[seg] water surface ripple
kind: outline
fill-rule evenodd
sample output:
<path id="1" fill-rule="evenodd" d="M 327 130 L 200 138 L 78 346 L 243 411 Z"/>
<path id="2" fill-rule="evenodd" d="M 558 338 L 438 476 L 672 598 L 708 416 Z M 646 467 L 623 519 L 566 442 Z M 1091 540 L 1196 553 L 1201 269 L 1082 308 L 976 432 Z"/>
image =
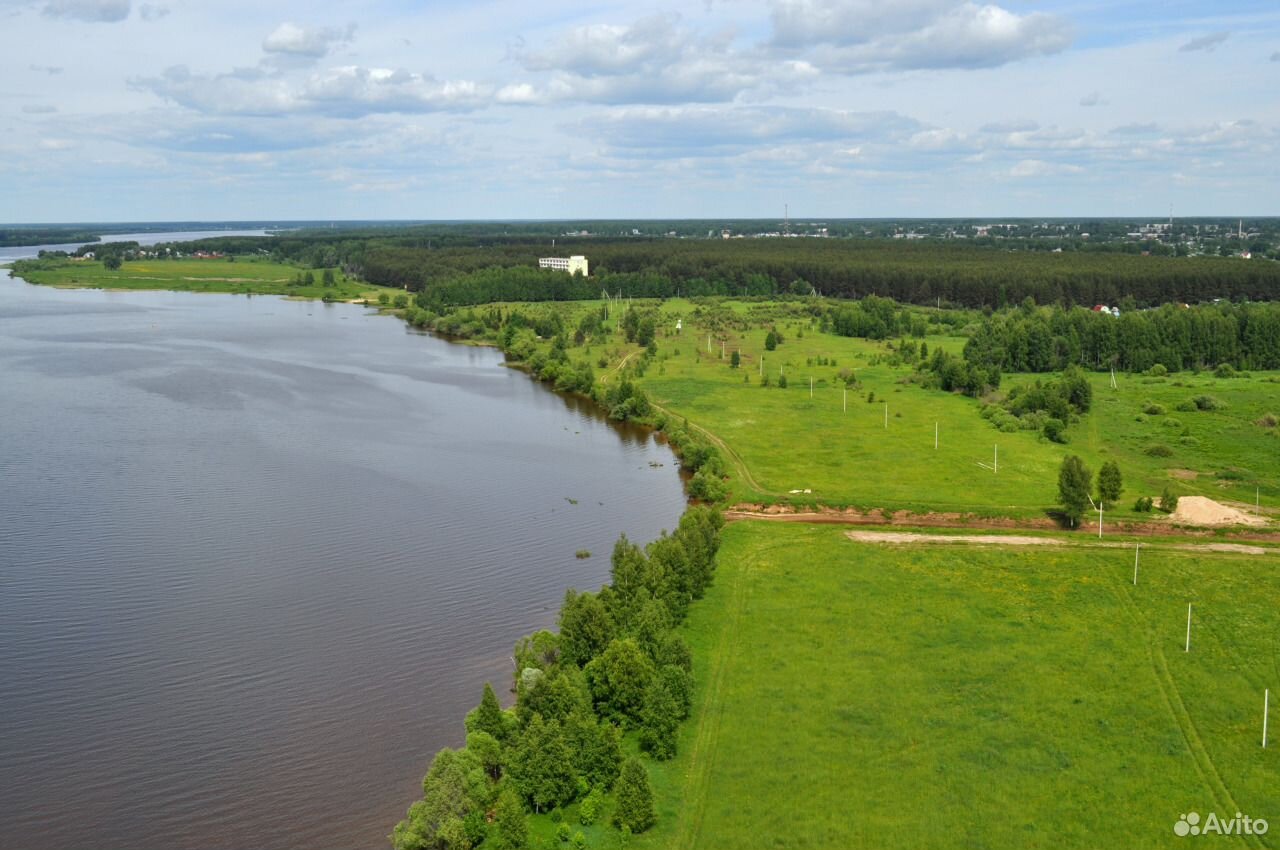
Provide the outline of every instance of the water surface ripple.
<path id="1" fill-rule="evenodd" d="M 58 292 L 0 277 L 0 847 L 27 850 L 89 846 L 110 850 L 378 848 L 415 794 L 431 753 L 462 741 L 461 720 L 487 678 L 507 689 L 513 640 L 535 628 L 551 626 L 565 587 L 595 588 L 607 579 L 609 550 L 619 532 L 645 542 L 676 523 L 684 503 L 671 452 L 643 432 L 610 426 L 585 404 L 559 397 L 502 364 L 500 354 L 407 332 L 399 322 L 353 306 L 185 293 Z"/>

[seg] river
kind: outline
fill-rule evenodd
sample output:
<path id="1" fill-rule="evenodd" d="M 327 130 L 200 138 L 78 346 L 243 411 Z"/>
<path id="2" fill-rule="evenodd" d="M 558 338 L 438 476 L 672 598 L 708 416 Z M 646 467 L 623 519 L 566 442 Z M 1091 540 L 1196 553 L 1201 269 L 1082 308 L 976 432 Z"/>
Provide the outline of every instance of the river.
<path id="1" fill-rule="evenodd" d="M 28 850 L 88 846 L 109 850 L 378 848 L 414 797 L 433 751 L 463 742 L 462 718 L 489 679 L 502 694 L 510 684 L 510 647 L 520 635 L 552 625 L 565 588 L 595 588 L 607 580 L 611 547 L 620 531 L 643 542 L 674 526 L 685 505 L 674 456 L 647 433 L 606 423 L 589 405 L 556 395 L 503 363 L 499 352 L 411 333 L 397 320 L 351 305 L 188 293 L 61 291 L 0 277 L 0 847 Z"/>

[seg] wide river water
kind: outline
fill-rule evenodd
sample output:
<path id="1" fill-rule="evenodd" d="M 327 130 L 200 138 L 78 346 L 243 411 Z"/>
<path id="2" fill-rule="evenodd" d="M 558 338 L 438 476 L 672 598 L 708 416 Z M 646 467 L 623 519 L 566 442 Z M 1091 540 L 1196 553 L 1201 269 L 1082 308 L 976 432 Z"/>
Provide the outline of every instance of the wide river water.
<path id="1" fill-rule="evenodd" d="M 510 647 L 520 635 L 551 625 L 566 587 L 595 588 L 607 580 L 610 550 L 619 532 L 646 542 L 676 523 L 685 503 L 674 457 L 647 433 L 608 424 L 586 404 L 558 396 L 503 363 L 500 353 L 411 333 L 397 320 L 348 305 L 184 293 L 62 291 L 30 286 L 0 274 L 0 847 L 18 850 L 83 847 L 105 850 L 258 850 L 378 848 L 414 797 L 433 751 L 463 741 L 462 719 L 489 679 L 501 695 L 510 688 Z"/>

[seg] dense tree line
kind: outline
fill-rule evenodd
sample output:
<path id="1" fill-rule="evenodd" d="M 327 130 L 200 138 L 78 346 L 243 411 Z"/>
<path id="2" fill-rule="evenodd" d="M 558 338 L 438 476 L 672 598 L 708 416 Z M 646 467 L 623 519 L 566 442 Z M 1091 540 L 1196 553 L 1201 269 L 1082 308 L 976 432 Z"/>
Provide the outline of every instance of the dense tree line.
<path id="1" fill-rule="evenodd" d="M 599 819 L 612 794 L 612 824 L 628 832 L 642 832 L 654 824 L 655 814 L 646 770 L 640 760 L 623 758 L 622 736 L 635 733 L 643 751 L 660 760 L 675 756 L 678 724 L 688 715 L 692 702 L 692 655 L 676 628 L 712 581 L 722 517 L 710 507 L 692 507 L 675 529 L 642 549 L 623 536 L 617 542 L 611 558 L 611 582 L 596 593 L 568 590 L 560 612 L 558 633 L 542 631 L 520 640 L 515 649 L 514 708 L 503 710 L 492 687 L 486 684 L 480 704 L 466 716 L 466 744 L 458 749 L 444 749 L 435 756 L 423 781 L 423 798 L 412 805 L 391 836 L 395 850 L 459 850 L 481 846 L 514 850 L 528 845 L 527 812 L 548 812 L 580 801 L 579 818 L 585 824 Z"/>
<path id="2" fill-rule="evenodd" d="M 769 296 L 812 293 L 854 299 L 874 294 L 904 303 L 1001 308 L 1031 298 L 1038 304 L 1087 305 L 1114 304 L 1127 297 L 1142 307 L 1173 301 L 1195 303 L 1215 298 L 1265 300 L 1280 298 L 1280 263 L 1233 258 L 1152 256 L 1076 251 L 1053 253 L 941 240 L 835 239 L 760 239 L 754 240 L 615 238 L 563 238 L 555 241 L 516 235 L 445 232 L 384 235 L 373 230 L 264 237 L 228 237 L 201 241 L 201 247 L 233 253 L 267 253 L 282 260 L 320 267 L 338 266 L 371 282 L 422 292 L 433 306 L 590 298 L 604 290 L 633 297 L 668 297 L 683 295 Z M 576 283 L 565 274 L 536 273 L 539 256 L 587 254 L 592 277 Z"/>
<path id="3" fill-rule="evenodd" d="M 1093 369 L 1112 368 L 1139 373 L 1157 367 L 1172 371 L 1228 364 L 1235 369 L 1280 369 L 1280 304 L 1221 304 L 1187 307 L 1169 304 L 1154 310 L 1127 311 L 1118 317 L 1085 309 L 1038 308 L 1028 305 L 1018 310 L 996 314 L 983 321 L 965 345 L 964 358 L 972 367 L 983 368 L 997 367 L 1007 372 L 1055 372 L 1074 364 Z"/>

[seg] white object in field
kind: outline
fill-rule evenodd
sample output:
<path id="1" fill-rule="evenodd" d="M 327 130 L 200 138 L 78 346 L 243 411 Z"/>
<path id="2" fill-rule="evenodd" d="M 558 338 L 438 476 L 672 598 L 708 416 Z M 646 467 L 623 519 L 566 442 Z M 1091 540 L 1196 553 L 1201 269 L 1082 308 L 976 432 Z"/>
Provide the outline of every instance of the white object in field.
<path id="1" fill-rule="evenodd" d="M 1135 553 L 1134 570 L 1133 585 L 1136 586 L 1138 578 L 1139 562 L 1139 556 L 1140 542 L 1135 542 Z"/>
<path id="2" fill-rule="evenodd" d="M 847 386 L 843 391 L 843 405 L 842 412 L 847 412 Z"/>
<path id="3" fill-rule="evenodd" d="M 811 375 L 810 382 L 810 397 L 812 400 L 813 394 L 813 378 Z"/>
<path id="4" fill-rule="evenodd" d="M 1267 744 L 1267 727 L 1269 708 L 1269 689 L 1264 689 L 1264 712 L 1263 723 L 1262 746 L 1265 748 Z"/>
<path id="5" fill-rule="evenodd" d="M 935 421 L 935 450 L 937 450 L 939 446 L 939 423 Z"/>
<path id="6" fill-rule="evenodd" d="M 884 428 L 887 429 L 888 425 L 888 406 L 887 402 L 884 406 Z"/>
<path id="7" fill-rule="evenodd" d="M 1189 652 L 1189 647 L 1191 632 L 1192 608 L 1192 604 L 1189 602 L 1188 607 L 1187 619 L 1186 638 L 1184 652 Z"/>

